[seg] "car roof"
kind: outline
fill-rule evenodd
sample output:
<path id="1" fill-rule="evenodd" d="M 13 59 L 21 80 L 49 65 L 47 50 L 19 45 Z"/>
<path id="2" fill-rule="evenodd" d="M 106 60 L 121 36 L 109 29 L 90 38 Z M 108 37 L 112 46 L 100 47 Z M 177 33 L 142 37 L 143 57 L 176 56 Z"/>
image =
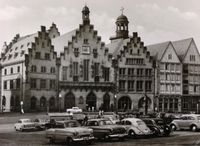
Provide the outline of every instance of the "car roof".
<path id="1" fill-rule="evenodd" d="M 22 119 L 18 119 L 22 121 L 30 120 L 32 119 L 26 118 Z"/>
<path id="2" fill-rule="evenodd" d="M 57 123 L 61 123 L 74 122 L 78 122 L 75 120 L 66 120 L 64 121 L 57 121 Z"/>
<path id="3" fill-rule="evenodd" d="M 109 119 L 100 118 L 98 119 L 91 119 L 87 121 L 98 121 L 107 120 Z"/>
<path id="4" fill-rule="evenodd" d="M 185 114 L 180 117 L 187 116 L 192 116 L 197 117 L 195 116 L 200 116 L 200 114 Z"/>
<path id="5" fill-rule="evenodd" d="M 123 120 L 136 121 L 138 120 L 141 121 L 141 119 L 137 118 L 124 118 Z"/>

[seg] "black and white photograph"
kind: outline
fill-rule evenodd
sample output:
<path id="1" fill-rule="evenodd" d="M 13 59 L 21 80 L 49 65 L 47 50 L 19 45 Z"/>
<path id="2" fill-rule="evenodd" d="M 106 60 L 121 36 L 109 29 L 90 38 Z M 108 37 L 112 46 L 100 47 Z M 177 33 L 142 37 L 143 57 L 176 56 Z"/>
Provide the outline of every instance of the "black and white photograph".
<path id="1" fill-rule="evenodd" d="M 200 146 L 200 0 L 194 0 L 0 0 L 0 146 L 123 146 Z"/>

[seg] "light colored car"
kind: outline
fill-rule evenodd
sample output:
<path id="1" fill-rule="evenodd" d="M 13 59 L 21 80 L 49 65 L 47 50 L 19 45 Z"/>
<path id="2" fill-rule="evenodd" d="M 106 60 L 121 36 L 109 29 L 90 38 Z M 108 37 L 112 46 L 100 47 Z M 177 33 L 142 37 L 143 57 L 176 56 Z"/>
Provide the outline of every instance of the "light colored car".
<path id="1" fill-rule="evenodd" d="M 35 123 L 30 120 L 32 119 L 19 119 L 17 123 L 15 124 L 14 125 L 15 130 L 18 131 L 31 130 L 35 130 L 36 128 Z"/>
<path id="2" fill-rule="evenodd" d="M 85 124 L 85 126 L 86 126 L 93 129 L 94 133 L 94 137 L 99 138 L 97 139 L 102 139 L 109 140 L 107 139 L 117 138 L 121 141 L 125 140 L 124 139 L 127 135 L 125 127 L 120 125 L 113 124 L 110 120 L 106 119 L 90 119 L 92 120 L 88 120 Z"/>
<path id="3" fill-rule="evenodd" d="M 134 118 L 126 118 L 122 120 L 121 120 L 120 124 L 125 126 L 129 137 L 134 138 L 138 136 L 143 136 L 152 135 L 152 132 L 144 122 L 145 121 L 140 120 L 142 119 Z"/>
<path id="4" fill-rule="evenodd" d="M 67 121 L 60 121 L 56 122 L 56 128 L 53 128 L 46 130 L 46 138 L 50 140 L 49 141 L 50 143 L 54 143 L 56 141 L 64 141 L 68 145 L 72 144 L 74 142 L 78 142 L 85 141 L 89 144 L 92 143 L 93 139 L 94 139 L 93 134 L 93 130 L 89 128 L 85 127 L 80 127 L 80 124 L 75 120 L 69 120 Z"/>
<path id="5" fill-rule="evenodd" d="M 66 112 L 73 113 L 74 113 L 83 112 L 81 111 L 83 110 L 78 107 L 72 107 L 71 109 L 67 109 Z"/>
<path id="6" fill-rule="evenodd" d="M 182 130 L 180 129 L 187 130 L 196 131 L 200 129 L 200 115 L 194 114 L 190 114 L 186 115 L 183 115 L 179 118 L 181 119 L 176 119 L 172 121 L 170 125 L 172 129 L 172 130 L 176 131 L 174 130 Z"/>

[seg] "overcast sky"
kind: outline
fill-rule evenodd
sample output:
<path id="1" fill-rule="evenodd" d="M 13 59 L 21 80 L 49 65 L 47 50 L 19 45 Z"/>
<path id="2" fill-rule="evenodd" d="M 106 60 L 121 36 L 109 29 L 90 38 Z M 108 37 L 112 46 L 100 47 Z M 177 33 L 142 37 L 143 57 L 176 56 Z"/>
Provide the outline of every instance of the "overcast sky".
<path id="1" fill-rule="evenodd" d="M 115 20 L 121 13 L 120 9 L 124 6 L 124 14 L 129 18 L 129 33 L 131 36 L 132 32 L 138 32 L 138 33 L 145 45 L 171 40 L 172 41 L 193 37 L 199 49 L 200 47 L 200 0 L 0 0 L 0 43 L 2 47 L 4 41 L 9 42 L 12 40 L 15 34 L 19 33 L 21 36 L 34 33 L 40 30 L 40 26 L 43 25 L 49 28 L 53 21 L 56 24 L 61 34 L 63 34 L 78 27 L 81 22 L 81 11 L 86 2 L 90 10 L 90 18 L 92 23 L 100 36 L 102 36 L 103 41 L 107 43 L 109 42 L 109 37 L 115 35 Z"/>

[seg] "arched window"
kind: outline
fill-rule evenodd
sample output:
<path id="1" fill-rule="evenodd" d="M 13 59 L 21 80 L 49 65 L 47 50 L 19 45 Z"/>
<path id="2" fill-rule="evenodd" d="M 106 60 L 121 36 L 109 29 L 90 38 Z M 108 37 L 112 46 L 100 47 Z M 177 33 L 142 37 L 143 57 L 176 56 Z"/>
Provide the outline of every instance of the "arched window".
<path id="1" fill-rule="evenodd" d="M 14 96 L 11 96 L 10 102 L 10 106 L 13 107 L 15 106 Z"/>
<path id="2" fill-rule="evenodd" d="M 46 98 L 45 97 L 41 97 L 40 102 L 40 107 L 46 107 Z"/>
<path id="3" fill-rule="evenodd" d="M 93 107 L 95 111 L 96 107 L 96 99 L 97 101 L 96 96 L 93 92 L 90 92 L 87 97 L 86 100 L 87 108 L 90 109 L 88 108 L 93 109 Z"/>
<path id="4" fill-rule="evenodd" d="M 108 111 L 110 108 L 110 97 L 108 93 L 106 93 L 103 98 L 103 109 L 104 111 Z"/>
<path id="5" fill-rule="evenodd" d="M 37 72 L 37 67 L 34 65 L 32 65 L 31 68 L 31 72 Z"/>
<path id="6" fill-rule="evenodd" d="M 128 96 L 125 96 L 121 97 L 118 101 L 118 109 L 125 111 L 131 109 L 132 102 L 130 98 Z"/>
<path id="7" fill-rule="evenodd" d="M 54 110 L 55 108 L 55 98 L 53 97 L 52 96 L 49 100 L 49 107 L 50 111 Z"/>
<path id="8" fill-rule="evenodd" d="M 6 104 L 6 98 L 7 97 L 3 96 L 2 101 L 2 105 L 5 106 Z"/>
<path id="9" fill-rule="evenodd" d="M 65 102 L 64 106 L 65 104 L 65 109 L 71 108 L 75 106 L 75 97 L 73 93 L 71 92 L 69 92 L 69 93 L 65 95 Z"/>
<path id="10" fill-rule="evenodd" d="M 31 99 L 31 104 L 30 108 L 33 110 L 35 110 L 37 105 L 37 101 L 36 97 L 33 96 Z"/>

